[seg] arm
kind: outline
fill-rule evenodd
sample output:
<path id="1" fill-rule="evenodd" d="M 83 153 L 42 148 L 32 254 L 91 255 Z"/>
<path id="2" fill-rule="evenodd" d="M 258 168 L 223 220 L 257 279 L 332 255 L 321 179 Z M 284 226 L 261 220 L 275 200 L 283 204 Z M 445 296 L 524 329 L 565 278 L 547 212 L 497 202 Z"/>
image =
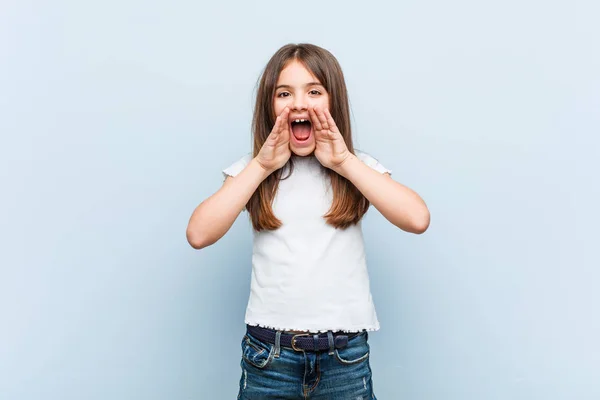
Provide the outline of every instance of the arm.
<path id="1" fill-rule="evenodd" d="M 386 219 L 399 228 L 407 232 L 420 234 L 426 231 L 430 222 L 430 213 L 425 203 L 418 194 L 409 188 L 393 180 L 388 173 L 382 174 L 365 164 L 351 153 L 344 162 L 333 170 L 353 183 L 360 191 Z"/>
<path id="2" fill-rule="evenodd" d="M 194 249 L 201 249 L 211 245 L 218 241 L 228 231 L 251 197 L 260 184 L 269 174 L 255 158 L 234 178 L 228 175 L 223 185 L 219 190 L 196 207 L 189 221 L 186 233 L 187 240 Z"/>
<path id="3" fill-rule="evenodd" d="M 290 136 L 288 118 L 290 112 L 287 106 L 277 118 L 273 129 L 262 146 L 260 151 L 235 178 L 228 176 L 223 185 L 217 192 L 197 206 L 190 219 L 186 231 L 186 237 L 191 246 L 198 250 L 216 243 L 227 232 L 259 186 L 271 173 L 285 165 L 291 156 L 289 145 Z"/>
<path id="4" fill-rule="evenodd" d="M 308 108 L 315 134 L 316 144 L 315 155 L 323 166 L 331 169 L 353 183 L 359 190 L 382 214 L 385 218 L 396 226 L 405 231 L 419 234 L 425 232 L 429 225 L 430 215 L 427 206 L 417 193 L 395 181 L 387 174 L 382 174 L 366 165 L 348 150 L 347 146 L 328 109 L 322 110 L 318 107 Z"/>

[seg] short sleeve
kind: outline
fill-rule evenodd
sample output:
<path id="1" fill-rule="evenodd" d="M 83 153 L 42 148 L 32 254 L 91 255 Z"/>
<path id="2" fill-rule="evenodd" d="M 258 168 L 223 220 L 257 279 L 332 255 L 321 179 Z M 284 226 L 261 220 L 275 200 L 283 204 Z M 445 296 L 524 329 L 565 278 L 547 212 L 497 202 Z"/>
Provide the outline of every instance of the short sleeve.
<path id="1" fill-rule="evenodd" d="M 383 165 L 376 159 L 370 155 L 366 153 L 359 150 L 355 149 L 355 155 L 368 166 L 383 174 L 383 173 L 387 173 L 392 174 L 392 171 Z"/>
<path id="2" fill-rule="evenodd" d="M 226 179 L 228 175 L 234 177 L 237 175 L 249 164 L 252 159 L 250 152 L 226 168 L 222 170 L 223 179 Z"/>

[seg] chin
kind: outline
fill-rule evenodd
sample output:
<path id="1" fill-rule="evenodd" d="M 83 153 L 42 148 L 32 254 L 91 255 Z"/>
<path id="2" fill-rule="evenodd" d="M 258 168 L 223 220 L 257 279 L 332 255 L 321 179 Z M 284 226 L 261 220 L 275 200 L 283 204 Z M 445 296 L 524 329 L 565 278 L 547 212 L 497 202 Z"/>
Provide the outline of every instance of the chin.
<path id="1" fill-rule="evenodd" d="M 295 148 L 291 147 L 291 150 L 295 155 L 304 157 L 305 156 L 309 156 L 314 154 L 315 146 L 311 146 L 309 147 Z"/>

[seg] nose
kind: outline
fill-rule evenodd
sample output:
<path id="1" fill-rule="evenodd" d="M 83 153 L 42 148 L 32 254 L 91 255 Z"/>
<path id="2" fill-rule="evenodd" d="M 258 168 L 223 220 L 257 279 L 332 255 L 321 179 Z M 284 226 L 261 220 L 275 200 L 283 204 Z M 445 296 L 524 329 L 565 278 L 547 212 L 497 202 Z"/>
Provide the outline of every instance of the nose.
<path id="1" fill-rule="evenodd" d="M 306 100 L 304 96 L 295 96 L 293 102 L 292 106 L 292 110 L 296 111 L 303 110 L 307 110 L 307 104 Z"/>

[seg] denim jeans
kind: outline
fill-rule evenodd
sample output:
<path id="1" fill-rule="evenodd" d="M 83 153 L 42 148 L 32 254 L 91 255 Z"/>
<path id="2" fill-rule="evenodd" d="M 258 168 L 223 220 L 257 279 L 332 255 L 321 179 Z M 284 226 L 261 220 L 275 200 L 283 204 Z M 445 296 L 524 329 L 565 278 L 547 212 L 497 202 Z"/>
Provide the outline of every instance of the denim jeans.
<path id="1" fill-rule="evenodd" d="M 297 351 L 291 348 L 278 346 L 261 341 L 246 332 L 241 343 L 242 351 L 241 367 L 242 373 L 239 385 L 238 400 L 302 400 L 306 399 L 317 400 L 376 400 L 373 390 L 372 373 L 369 362 L 368 332 L 363 332 L 350 339 L 346 347 L 338 349 L 319 351 Z"/>

